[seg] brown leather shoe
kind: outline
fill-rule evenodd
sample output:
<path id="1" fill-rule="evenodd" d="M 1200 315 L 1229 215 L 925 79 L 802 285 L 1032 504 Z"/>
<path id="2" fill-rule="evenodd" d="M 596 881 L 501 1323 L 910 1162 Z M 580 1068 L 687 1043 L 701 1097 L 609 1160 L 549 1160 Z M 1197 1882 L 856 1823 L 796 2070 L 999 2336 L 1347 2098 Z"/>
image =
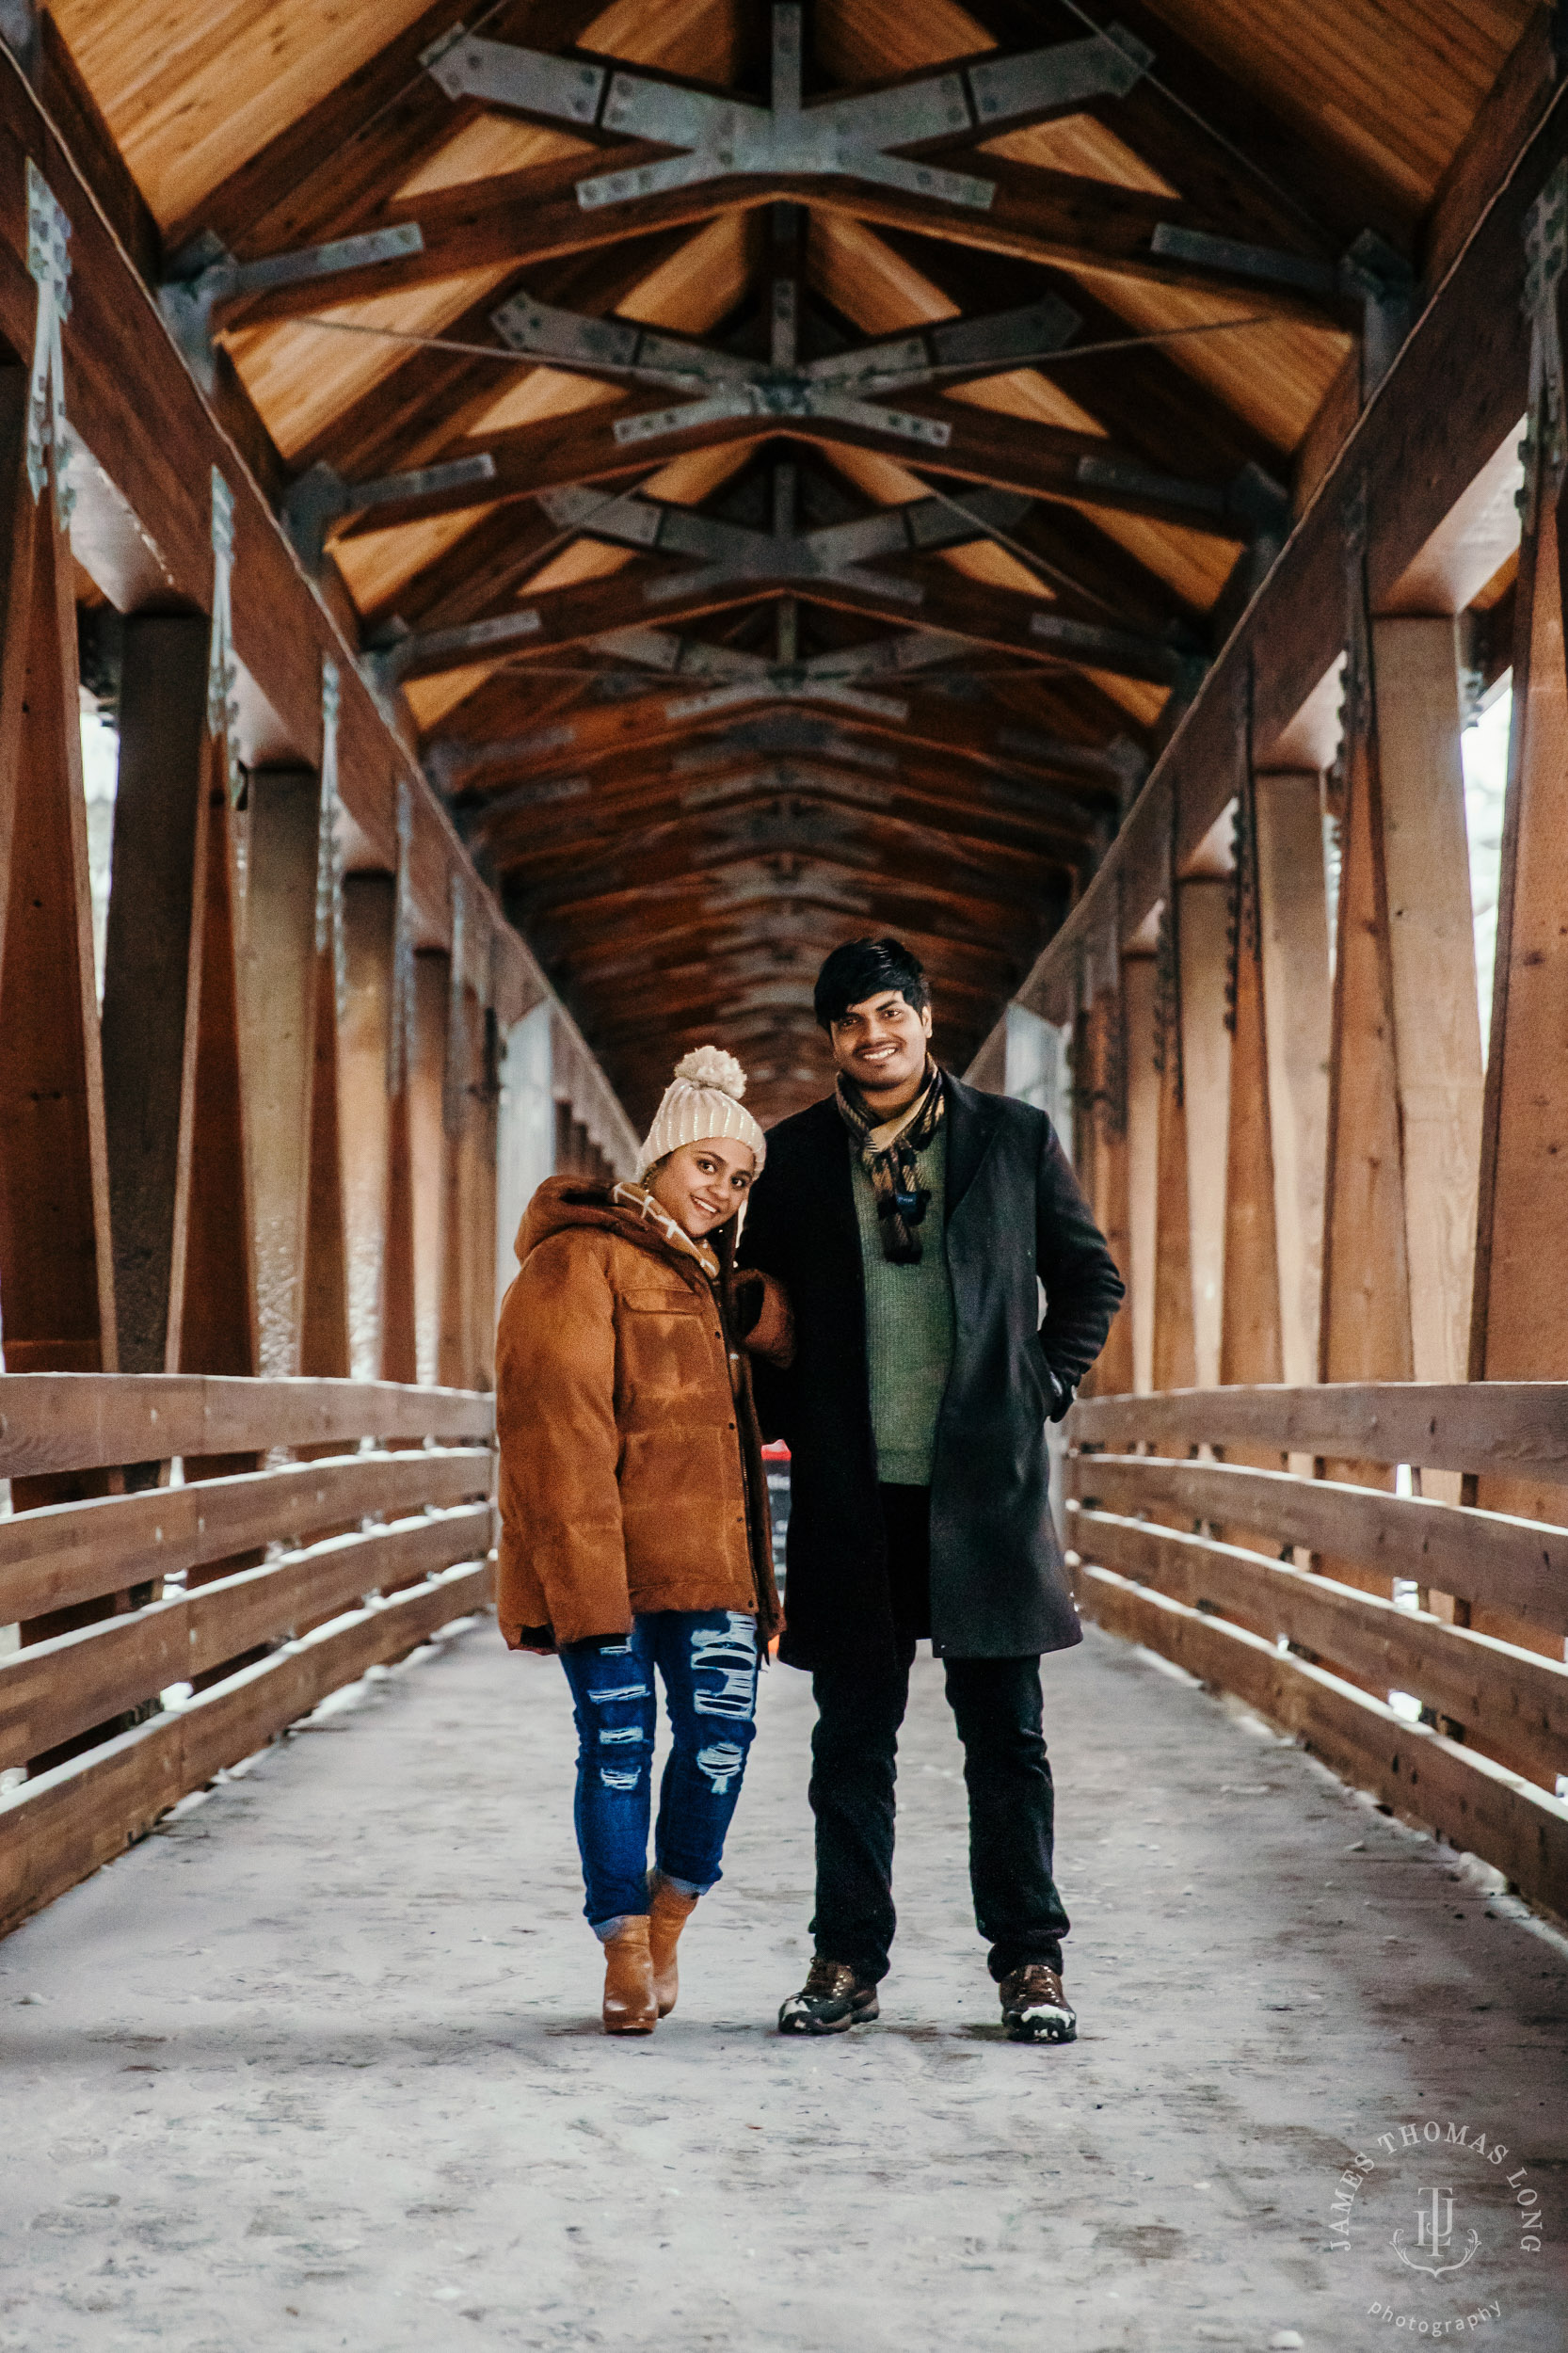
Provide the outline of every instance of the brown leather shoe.
<path id="1" fill-rule="evenodd" d="M 602 2008 L 603 2027 L 609 2034 L 645 2034 L 653 2032 L 658 2017 L 649 1948 L 649 1922 L 647 1914 L 628 1917 L 616 1934 L 603 1942 L 606 1969 Z"/>
<path id="2" fill-rule="evenodd" d="M 1014 1971 L 1001 1980 L 1000 1988 L 1003 2026 L 1008 2039 L 1024 2041 L 1064 2043 L 1077 2040 L 1077 2017 L 1065 1996 L 1060 1975 L 1045 1963 L 1031 1963 Z"/>
<path id="3" fill-rule="evenodd" d="M 668 2015 L 676 2006 L 679 1993 L 677 1948 L 680 1933 L 699 1897 L 681 1892 L 655 1872 L 650 1875 L 649 1944 L 655 1994 L 659 2018 Z"/>

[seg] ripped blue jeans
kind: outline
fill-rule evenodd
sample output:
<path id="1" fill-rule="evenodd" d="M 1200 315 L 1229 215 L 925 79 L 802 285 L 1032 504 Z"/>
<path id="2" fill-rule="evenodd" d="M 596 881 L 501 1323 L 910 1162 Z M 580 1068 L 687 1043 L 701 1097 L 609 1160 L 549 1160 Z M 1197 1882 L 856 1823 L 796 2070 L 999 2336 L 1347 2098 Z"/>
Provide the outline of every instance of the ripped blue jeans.
<path id="1" fill-rule="evenodd" d="M 656 1707 L 654 1668 L 663 1678 L 673 1743 L 663 1776 L 653 1855 L 658 1871 L 685 1893 L 703 1894 L 719 1880 L 724 1841 L 738 1800 L 753 1734 L 759 1665 L 756 1620 L 744 1612 L 719 1611 L 640 1613 L 626 1640 L 602 1638 L 570 1646 L 560 1654 L 571 1689 L 579 1748 L 574 1817 L 586 1890 L 585 1915 L 600 1936 L 612 1934 L 621 1918 L 648 1912 L 648 1853 Z"/>

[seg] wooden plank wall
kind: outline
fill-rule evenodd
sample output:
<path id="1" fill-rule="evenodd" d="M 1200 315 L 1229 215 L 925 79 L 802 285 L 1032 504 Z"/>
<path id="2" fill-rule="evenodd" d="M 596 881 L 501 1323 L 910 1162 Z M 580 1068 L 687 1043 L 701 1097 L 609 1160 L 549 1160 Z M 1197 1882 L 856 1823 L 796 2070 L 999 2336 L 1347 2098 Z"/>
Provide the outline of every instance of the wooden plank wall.
<path id="1" fill-rule="evenodd" d="M 536 964 L 479 880 L 441 806 L 356 668 L 351 649 L 168 336 L 155 302 L 11 57 L 0 48 L 0 501 L 8 522 L 0 566 L 0 1313 L 6 1370 L 320 1374 L 487 1384 L 493 1316 L 496 1038 L 550 992 Z M 102 1007 L 94 970 L 79 728 L 78 598 L 118 608 L 120 772 Z M 41 489 L 26 452 L 28 374 L 40 293 L 28 266 L 28 169 L 37 169 L 70 224 L 70 307 L 61 333 L 67 462 Z M 233 495 L 232 648 L 237 768 L 210 723 L 215 471 Z M 319 905 L 327 664 L 337 671 L 336 809 L 341 913 Z M 578 1074 L 608 1092 L 584 1050 Z"/>
<path id="2" fill-rule="evenodd" d="M 0 1935 L 150 1830 L 160 1816 L 374 1665 L 400 1658 L 441 1627 L 484 1608 L 491 1596 L 493 1408 L 488 1394 L 375 1383 L 144 1374 L 0 1374 L 0 1476 L 33 1505 L 0 1518 L 0 1618 L 21 1624 L 31 1639 L 0 1658 Z M 65 1480 L 79 1490 L 69 1500 L 40 1499 Z"/>
<path id="3" fill-rule="evenodd" d="M 1516 155 L 1500 152 L 1467 240 L 1444 243 L 1421 317 L 1166 749 L 1096 878 L 1020 992 L 1020 1002 L 1075 1030 L 1080 1173 L 1130 1280 L 1130 1298 L 1085 1394 L 1238 1383 L 1568 1379 L 1568 1306 L 1544 1274 L 1568 1251 L 1568 934 L 1562 925 L 1561 845 L 1568 837 L 1568 657 L 1564 654 L 1561 518 L 1568 467 L 1543 369 L 1532 375 L 1525 261 L 1548 191 L 1568 176 L 1568 93 L 1548 93 Z M 1461 744 L 1468 689 L 1462 614 L 1496 561 L 1495 523 L 1466 556 L 1479 487 L 1502 479 L 1534 384 L 1530 473 L 1512 601 L 1513 714 L 1489 1052 L 1482 1054 Z M 1459 1503 L 1460 1470 L 1326 1456 L 1319 1471 Z M 1535 1486 L 1475 1474 L 1462 1497 L 1541 1518 L 1548 1505 Z M 1488 1625 L 1510 1640 L 1540 1641 L 1482 1604 Z M 1385 1593 L 1397 1570 L 1343 1565 Z M 1336 854 L 1336 906 L 1329 905 L 1329 833 Z"/>
<path id="4" fill-rule="evenodd" d="M 1537 1904 L 1568 1914 L 1568 1808 L 1558 1793 L 1568 1760 L 1568 1384 L 1482 1383 L 1272 1386 L 1083 1402 L 1070 1417 L 1066 1513 L 1076 1593 L 1085 1614 L 1247 1700 L 1395 1811 L 1488 1860 Z M 1504 1479 L 1557 1499 L 1554 1519 L 1526 1519 L 1429 1495 L 1392 1496 L 1378 1477 L 1399 1464 L 1491 1489 Z M 1324 1460 L 1360 1465 L 1359 1481 L 1310 1476 Z M 1304 1460 L 1308 1476 L 1251 1465 Z M 1392 1592 L 1394 1578 L 1419 1579 L 1416 1595 Z"/>

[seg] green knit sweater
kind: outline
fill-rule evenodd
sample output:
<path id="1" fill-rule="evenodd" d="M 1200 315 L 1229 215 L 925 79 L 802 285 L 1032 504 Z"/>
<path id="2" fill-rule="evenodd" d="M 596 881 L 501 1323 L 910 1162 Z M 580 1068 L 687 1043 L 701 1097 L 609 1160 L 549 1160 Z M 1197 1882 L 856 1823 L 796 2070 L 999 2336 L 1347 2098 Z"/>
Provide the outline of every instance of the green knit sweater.
<path id="1" fill-rule="evenodd" d="M 920 1231 L 924 1248 L 919 1265 L 892 1264 L 883 1255 L 872 1186 L 856 1155 L 851 1162 L 865 1282 L 870 1400 L 880 1481 L 891 1484 L 930 1485 L 936 1425 L 952 1357 L 954 1336 L 952 1294 L 945 1246 L 946 1125 L 918 1160 L 919 1183 L 932 1194 Z"/>

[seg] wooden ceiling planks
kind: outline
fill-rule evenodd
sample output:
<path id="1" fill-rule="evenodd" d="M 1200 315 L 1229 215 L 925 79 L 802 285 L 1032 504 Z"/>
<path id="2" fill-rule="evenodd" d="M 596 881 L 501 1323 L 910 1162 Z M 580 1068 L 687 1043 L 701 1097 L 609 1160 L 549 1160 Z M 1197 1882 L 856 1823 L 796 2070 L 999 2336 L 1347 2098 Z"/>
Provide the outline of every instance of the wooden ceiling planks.
<path id="1" fill-rule="evenodd" d="M 1161 14 L 1195 43 L 1223 56 L 1228 69 L 1325 144 L 1362 157 L 1409 202 L 1412 218 L 1430 202 L 1448 164 L 1532 12 L 1535 0 L 1464 0 L 1462 7 L 1440 0 L 1383 0 L 1373 8 L 1356 0 L 1274 0 L 1263 10 L 1247 0 L 1161 0 Z"/>
<path id="2" fill-rule="evenodd" d="M 1092 874 L 1137 768 L 1158 750 L 1245 590 L 1247 538 L 1329 412 L 1354 337 L 1352 309 L 1141 257 L 1160 217 L 1333 260 L 1368 226 L 1406 246 L 1530 12 L 1523 0 L 814 0 L 806 93 L 917 75 L 947 60 L 1082 37 L 1113 14 L 1156 54 L 1151 79 L 938 159 L 999 181 L 991 214 L 919 203 L 864 181 L 740 185 L 586 214 L 575 199 L 590 139 L 440 91 L 418 59 L 464 12 L 432 0 L 63 0 L 54 13 L 170 243 L 209 226 L 247 255 L 423 216 L 429 259 L 269 301 L 219 325 L 246 397 L 290 471 L 327 462 L 351 482 L 492 449 L 504 503 L 473 490 L 342 521 L 329 558 L 371 640 L 548 616 L 494 652 L 457 638 L 417 662 L 399 691 L 455 812 L 637 1116 L 651 1104 L 669 1054 L 712 1029 L 752 1051 L 765 1117 L 809 1098 L 824 1070 L 808 1000 L 816 959 L 856 930 L 904 926 L 948 995 L 937 1036 L 961 1060 Z M 1062 351 L 924 385 L 905 406 L 952 434 L 947 451 L 856 423 L 758 416 L 616 448 L 616 424 L 679 396 L 658 380 L 504 357 L 490 313 L 513 293 L 766 358 L 779 280 L 792 287 L 806 357 L 1054 297 L 1080 322 Z M 765 0 L 500 0 L 485 34 L 766 97 Z M 891 590 L 793 574 L 779 553 L 712 591 L 680 583 L 765 534 L 870 526 L 890 507 L 924 519 L 869 561 Z M 575 483 L 610 511 L 685 510 L 709 532 L 709 555 L 647 550 L 558 501 Z M 1025 488 L 998 520 L 954 514 L 999 481 Z M 1130 488 L 1112 493 L 1073 471 L 1099 454 Z M 876 670 L 902 636 L 916 668 Z M 494 360 L 399 339 L 446 336 Z M 1016 641 L 1029 612 L 1041 616 L 1039 649 Z"/>
<path id="3" fill-rule="evenodd" d="M 159 222 L 177 219 L 285 126 L 353 72 L 420 12 L 420 0 L 227 0 L 227 5 L 169 6 L 167 0 L 56 0 L 53 13 Z"/>

